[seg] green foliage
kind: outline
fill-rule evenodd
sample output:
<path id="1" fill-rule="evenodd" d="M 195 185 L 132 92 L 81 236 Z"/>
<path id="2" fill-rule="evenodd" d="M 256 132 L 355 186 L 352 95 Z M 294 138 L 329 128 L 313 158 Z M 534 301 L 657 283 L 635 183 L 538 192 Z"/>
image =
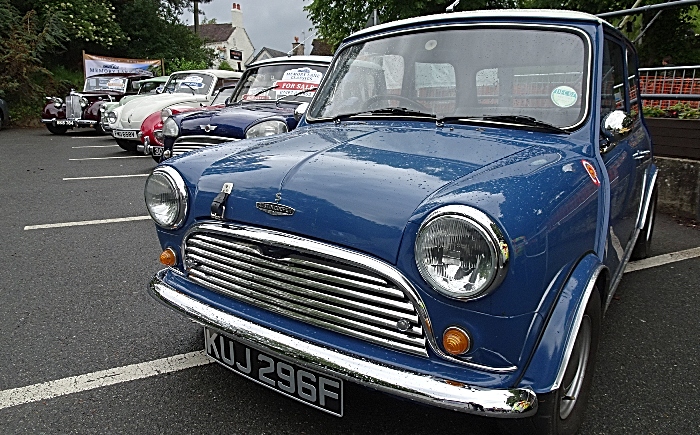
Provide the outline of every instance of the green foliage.
<path id="1" fill-rule="evenodd" d="M 90 42 L 99 44 L 109 49 L 127 38 L 120 27 L 116 22 L 115 7 L 105 0 L 67 0 L 59 3 L 55 0 L 38 0 L 35 6 L 40 12 L 50 16 L 61 13 L 60 19 L 64 26 L 66 35 L 69 39 L 84 42 Z"/>
<path id="2" fill-rule="evenodd" d="M 644 117 L 661 117 L 685 119 L 700 119 L 700 109 L 693 108 L 687 103 L 678 103 L 666 109 L 662 109 L 658 106 L 648 107 L 643 108 Z"/>
<path id="3" fill-rule="evenodd" d="M 202 61 L 194 61 L 187 59 L 177 58 L 165 64 L 166 75 L 169 75 L 177 71 L 190 70 L 205 69 L 209 67 L 209 63 Z"/>
<path id="4" fill-rule="evenodd" d="M 222 60 L 219 65 L 218 68 L 220 70 L 235 71 L 233 67 L 225 60 Z"/>
<path id="5" fill-rule="evenodd" d="M 666 111 L 662 109 L 658 106 L 644 106 L 643 109 L 643 113 L 645 117 L 666 117 Z"/>
<path id="6" fill-rule="evenodd" d="M 308 17 L 317 28 L 320 37 L 335 49 L 346 36 L 365 27 L 369 16 L 375 8 L 379 13 L 381 22 L 445 12 L 446 7 L 450 5 L 455 0 L 415 0 L 411 1 L 399 0 L 311 0 L 310 4 L 304 6 L 304 10 L 308 12 Z M 511 8 L 516 6 L 516 0 L 473 0 L 468 3 L 462 1 L 455 10 L 473 10 L 478 9 Z"/>

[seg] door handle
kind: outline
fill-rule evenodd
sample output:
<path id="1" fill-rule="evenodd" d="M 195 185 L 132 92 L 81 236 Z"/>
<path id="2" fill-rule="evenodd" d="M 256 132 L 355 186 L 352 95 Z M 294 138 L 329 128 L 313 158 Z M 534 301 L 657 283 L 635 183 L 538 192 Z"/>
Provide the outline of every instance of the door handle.
<path id="1" fill-rule="evenodd" d="M 639 150 L 641 151 L 637 151 L 633 154 L 633 158 L 636 160 L 641 160 L 646 158 L 651 152 L 650 150 Z"/>

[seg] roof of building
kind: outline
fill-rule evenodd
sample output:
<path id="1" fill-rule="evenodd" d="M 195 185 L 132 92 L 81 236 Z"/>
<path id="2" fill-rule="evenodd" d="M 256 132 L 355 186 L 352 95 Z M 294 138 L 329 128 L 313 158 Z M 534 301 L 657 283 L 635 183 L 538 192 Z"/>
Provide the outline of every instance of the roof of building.
<path id="1" fill-rule="evenodd" d="M 223 42 L 227 41 L 235 29 L 230 23 L 222 23 L 220 24 L 216 23 L 214 24 L 201 24 L 199 27 L 199 36 L 206 42 L 216 43 L 217 42 Z M 194 31 L 194 26 L 187 26 L 190 30 Z"/>
<path id="2" fill-rule="evenodd" d="M 282 57 L 287 56 L 287 53 L 282 51 L 277 50 L 266 47 L 263 47 L 258 53 L 254 55 L 252 59 L 247 64 L 249 65 L 256 62 L 262 58 L 264 59 L 269 58 L 278 57 Z M 267 57 L 263 57 L 263 55 L 267 55 Z"/>

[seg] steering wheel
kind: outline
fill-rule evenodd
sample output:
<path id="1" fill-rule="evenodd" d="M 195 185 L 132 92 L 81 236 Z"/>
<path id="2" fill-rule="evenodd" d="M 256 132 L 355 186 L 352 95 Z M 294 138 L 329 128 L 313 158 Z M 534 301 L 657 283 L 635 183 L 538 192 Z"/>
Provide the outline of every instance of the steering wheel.
<path id="1" fill-rule="evenodd" d="M 414 100 L 410 98 L 399 95 L 393 95 L 385 94 L 383 95 L 376 95 L 368 99 L 365 103 L 365 110 L 371 110 L 377 108 L 375 104 L 379 101 L 386 100 L 386 101 L 393 100 L 397 100 L 408 104 L 406 108 L 419 111 L 425 111 L 426 107 Z"/>

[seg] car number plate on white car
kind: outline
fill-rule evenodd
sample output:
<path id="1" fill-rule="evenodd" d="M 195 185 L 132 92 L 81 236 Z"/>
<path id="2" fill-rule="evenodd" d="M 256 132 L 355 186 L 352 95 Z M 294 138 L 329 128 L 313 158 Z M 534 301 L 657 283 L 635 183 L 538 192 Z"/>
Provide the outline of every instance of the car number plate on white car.
<path id="1" fill-rule="evenodd" d="M 296 400 L 329 413 L 342 417 L 343 411 L 343 384 L 342 379 L 337 379 L 315 371 L 300 367 L 294 363 L 284 360 L 274 355 L 263 352 L 243 344 L 217 331 L 204 327 L 205 341 L 205 352 L 210 358 L 236 373 Z"/>
<path id="2" fill-rule="evenodd" d="M 117 138 L 132 139 L 136 139 L 137 137 L 137 132 L 132 130 L 114 130 L 113 133 L 113 137 Z"/>

